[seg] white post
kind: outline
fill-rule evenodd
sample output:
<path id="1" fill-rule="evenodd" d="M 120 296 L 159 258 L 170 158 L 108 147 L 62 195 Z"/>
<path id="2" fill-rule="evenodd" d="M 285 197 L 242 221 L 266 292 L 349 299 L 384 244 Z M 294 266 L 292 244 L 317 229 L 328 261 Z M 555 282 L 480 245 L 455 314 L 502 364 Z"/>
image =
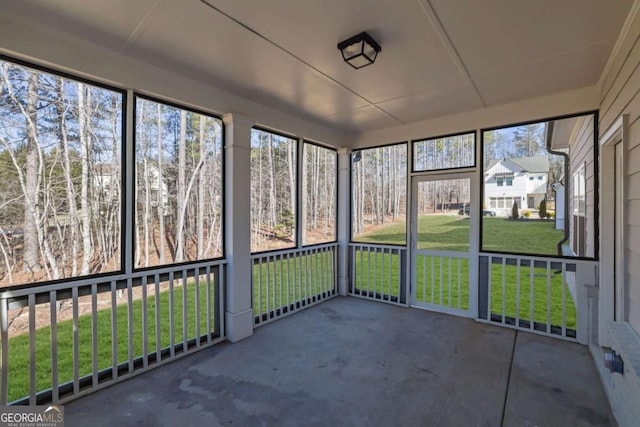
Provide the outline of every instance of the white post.
<path id="1" fill-rule="evenodd" d="M 590 341 L 589 332 L 590 334 L 590 318 L 589 289 L 597 288 L 597 282 L 598 274 L 596 264 L 588 264 L 576 263 L 576 273 L 575 271 L 576 317 L 577 339 L 580 344 L 588 345 Z"/>
<path id="2" fill-rule="evenodd" d="M 254 123 L 246 117 L 236 114 L 226 114 L 223 118 L 225 129 L 225 222 L 226 237 L 225 242 L 227 264 L 226 285 L 226 302 L 225 323 L 226 337 L 231 342 L 239 341 L 253 334 L 254 317 L 252 306 L 252 287 L 251 280 L 252 272 L 250 240 L 250 159 L 251 129 Z"/>
<path id="3" fill-rule="evenodd" d="M 350 196 L 350 185 L 351 181 L 350 170 L 351 157 L 349 149 L 341 148 L 338 151 L 338 210 L 337 219 L 338 223 L 337 236 L 337 240 L 339 244 L 338 257 L 338 290 L 340 295 L 344 296 L 348 295 L 349 285 L 349 248 L 351 224 L 350 207 L 351 203 Z"/>

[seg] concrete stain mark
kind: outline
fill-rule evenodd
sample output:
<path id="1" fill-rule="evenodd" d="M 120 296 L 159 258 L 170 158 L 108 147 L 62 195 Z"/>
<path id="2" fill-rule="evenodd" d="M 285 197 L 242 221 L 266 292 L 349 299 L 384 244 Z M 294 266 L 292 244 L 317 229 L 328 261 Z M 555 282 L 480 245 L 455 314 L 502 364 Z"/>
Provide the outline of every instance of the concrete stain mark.
<path id="1" fill-rule="evenodd" d="M 334 310 L 330 308 L 322 307 L 319 311 L 325 315 L 325 316 L 331 320 L 336 320 L 334 321 L 342 320 L 342 316 L 339 314 Z"/>
<path id="2" fill-rule="evenodd" d="M 202 411 L 216 417 L 222 425 L 276 425 L 280 426 L 295 425 L 340 425 L 340 419 L 334 415 L 329 403 L 331 396 L 326 399 L 321 399 L 311 396 L 305 389 L 293 393 L 280 391 L 275 384 L 271 387 L 253 382 L 240 380 L 223 375 L 207 376 L 191 376 L 185 379 L 176 379 L 174 384 L 167 384 L 167 389 L 180 390 L 171 396 L 171 403 L 178 403 L 178 409 L 194 408 L 197 404 Z"/>

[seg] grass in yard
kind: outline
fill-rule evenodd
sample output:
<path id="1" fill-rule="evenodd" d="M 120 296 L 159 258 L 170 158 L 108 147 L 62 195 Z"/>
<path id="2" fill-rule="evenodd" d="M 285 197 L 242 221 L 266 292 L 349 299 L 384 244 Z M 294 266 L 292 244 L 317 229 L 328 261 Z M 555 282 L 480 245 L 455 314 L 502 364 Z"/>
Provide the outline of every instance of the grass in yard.
<path id="1" fill-rule="evenodd" d="M 488 251 L 521 253 L 539 255 L 557 255 L 557 244 L 562 240 L 564 236 L 562 231 L 554 229 L 555 221 L 528 221 L 524 220 L 512 221 L 504 218 L 492 217 L 484 217 L 482 227 L 482 236 L 483 242 L 482 249 Z"/>
<path id="2" fill-rule="evenodd" d="M 196 321 L 199 321 L 199 331 L 201 335 L 207 334 L 206 281 L 200 280 L 197 288 L 194 282 L 184 286 L 174 286 L 174 343 L 181 343 L 184 337 L 183 324 L 183 296 L 186 297 L 187 311 L 187 339 L 196 338 Z M 25 333 L 9 339 L 8 401 L 12 401 L 29 395 L 29 334 Z M 158 299 L 160 315 L 160 336 L 161 348 L 169 347 L 170 343 L 170 317 L 169 313 L 170 299 L 169 290 L 159 293 L 159 298 L 153 295 L 147 297 L 148 317 L 147 339 L 149 353 L 154 353 L 156 349 L 155 307 Z M 57 329 L 58 377 L 60 384 L 73 380 L 73 320 L 58 322 Z M 51 327 L 36 329 L 36 389 L 40 391 L 51 387 Z M 112 366 L 112 310 L 109 308 L 97 311 L 97 353 L 98 371 Z M 78 365 L 80 378 L 92 373 L 92 318 L 90 314 L 78 317 L 79 351 Z M 116 307 L 117 355 L 118 363 L 126 362 L 129 358 L 128 333 L 128 309 L 126 292 L 119 301 L 125 300 Z M 133 358 L 143 356 L 143 300 L 133 300 Z M 212 319 L 210 319 L 211 331 L 215 329 L 213 281 L 210 299 Z M 195 311 L 196 290 L 199 294 L 200 300 L 199 313 Z M 153 286 L 149 285 L 149 292 L 153 293 Z"/>

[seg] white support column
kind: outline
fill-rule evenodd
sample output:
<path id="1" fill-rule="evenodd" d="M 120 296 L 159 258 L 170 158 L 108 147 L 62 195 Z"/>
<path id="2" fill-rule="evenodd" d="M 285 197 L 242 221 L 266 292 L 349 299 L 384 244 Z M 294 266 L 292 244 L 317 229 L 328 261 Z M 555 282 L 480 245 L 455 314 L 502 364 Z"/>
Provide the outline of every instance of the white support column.
<path id="1" fill-rule="evenodd" d="M 239 341 L 253 334 L 254 317 L 252 306 L 252 292 L 251 277 L 252 267 L 250 257 L 251 253 L 250 240 L 250 153 L 251 129 L 254 123 L 249 119 L 239 114 L 226 114 L 223 118 L 225 129 L 225 227 L 226 234 L 225 243 L 227 260 L 225 329 L 227 339 L 231 342 Z"/>
<path id="2" fill-rule="evenodd" d="M 343 148 L 338 150 L 338 222 L 337 239 L 339 244 L 338 257 L 338 291 L 340 295 L 344 296 L 348 295 L 349 285 L 349 248 L 351 224 L 350 205 L 351 205 L 350 194 L 351 175 L 350 177 L 351 155 L 350 150 Z"/>
<path id="3" fill-rule="evenodd" d="M 594 264 L 585 264 L 579 263 L 576 265 L 575 280 L 576 306 L 576 315 L 577 339 L 580 344 L 588 345 L 590 340 L 590 327 L 589 323 L 590 319 L 589 294 L 589 289 L 596 289 L 598 284 L 597 282 L 598 276 L 597 266 Z"/>

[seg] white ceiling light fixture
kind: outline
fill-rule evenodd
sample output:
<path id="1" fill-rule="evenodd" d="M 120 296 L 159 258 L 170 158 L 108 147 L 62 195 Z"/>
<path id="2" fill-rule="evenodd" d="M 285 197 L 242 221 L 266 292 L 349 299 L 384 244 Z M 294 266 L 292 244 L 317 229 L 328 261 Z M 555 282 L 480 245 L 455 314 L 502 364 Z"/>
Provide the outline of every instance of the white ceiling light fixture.
<path id="1" fill-rule="evenodd" d="M 381 49 L 380 45 L 368 34 L 363 32 L 337 44 L 338 49 L 341 51 L 344 61 L 351 65 L 354 69 L 358 69 L 374 63 L 377 56 Z"/>

